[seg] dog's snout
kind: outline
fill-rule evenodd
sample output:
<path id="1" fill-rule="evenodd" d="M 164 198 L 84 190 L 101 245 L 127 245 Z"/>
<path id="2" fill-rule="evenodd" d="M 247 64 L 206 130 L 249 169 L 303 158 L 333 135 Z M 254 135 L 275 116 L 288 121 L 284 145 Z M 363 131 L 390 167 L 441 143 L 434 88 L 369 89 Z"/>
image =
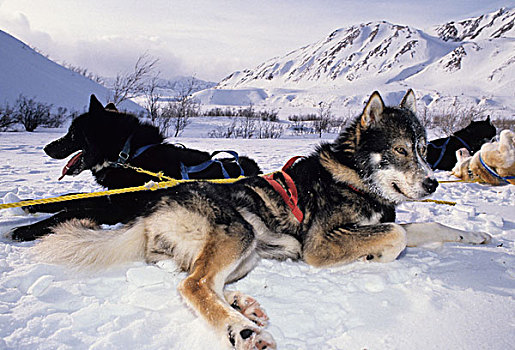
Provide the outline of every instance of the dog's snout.
<path id="1" fill-rule="evenodd" d="M 429 177 L 424 180 L 422 185 L 423 185 L 424 190 L 428 193 L 432 193 L 435 192 L 438 186 L 439 185 L 437 180 L 436 179 L 432 177 Z"/>

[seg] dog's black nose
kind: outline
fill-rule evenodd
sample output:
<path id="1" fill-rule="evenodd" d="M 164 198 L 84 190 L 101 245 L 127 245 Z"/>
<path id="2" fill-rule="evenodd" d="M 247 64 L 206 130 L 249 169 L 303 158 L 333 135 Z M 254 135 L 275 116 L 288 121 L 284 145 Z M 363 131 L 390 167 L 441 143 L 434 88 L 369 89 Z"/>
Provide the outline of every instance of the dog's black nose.
<path id="1" fill-rule="evenodd" d="M 438 186 L 439 185 L 437 180 L 434 178 L 427 178 L 423 181 L 423 185 L 424 191 L 425 189 L 427 193 L 431 193 L 435 192 Z"/>

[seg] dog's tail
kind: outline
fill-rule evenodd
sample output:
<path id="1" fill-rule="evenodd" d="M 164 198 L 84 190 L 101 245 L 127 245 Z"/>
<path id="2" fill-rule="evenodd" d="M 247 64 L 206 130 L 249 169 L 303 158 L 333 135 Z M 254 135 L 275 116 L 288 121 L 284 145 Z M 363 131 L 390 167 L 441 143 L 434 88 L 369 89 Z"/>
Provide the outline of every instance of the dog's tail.
<path id="1" fill-rule="evenodd" d="M 54 234 L 45 237 L 32 250 L 42 261 L 67 265 L 81 269 L 97 269 L 132 261 L 144 260 L 146 242 L 143 223 L 137 223 L 120 229 L 110 230 L 102 230 L 89 220 L 71 220 L 53 228 Z"/>

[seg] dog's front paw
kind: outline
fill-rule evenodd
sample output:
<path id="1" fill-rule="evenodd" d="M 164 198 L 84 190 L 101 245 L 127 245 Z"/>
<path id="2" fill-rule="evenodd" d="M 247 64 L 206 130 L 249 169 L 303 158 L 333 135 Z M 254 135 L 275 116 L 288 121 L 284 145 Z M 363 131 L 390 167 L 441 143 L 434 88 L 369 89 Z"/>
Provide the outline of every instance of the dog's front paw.
<path id="1" fill-rule="evenodd" d="M 272 336 L 268 332 L 260 330 L 256 328 L 252 327 L 239 327 L 235 325 L 229 328 L 228 337 L 233 349 L 240 350 L 266 350 L 276 349 L 276 344 Z"/>
<path id="2" fill-rule="evenodd" d="M 483 232 L 464 232 L 459 235 L 459 242 L 463 243 L 472 244 L 487 244 L 491 241 L 492 237 L 487 233 Z"/>

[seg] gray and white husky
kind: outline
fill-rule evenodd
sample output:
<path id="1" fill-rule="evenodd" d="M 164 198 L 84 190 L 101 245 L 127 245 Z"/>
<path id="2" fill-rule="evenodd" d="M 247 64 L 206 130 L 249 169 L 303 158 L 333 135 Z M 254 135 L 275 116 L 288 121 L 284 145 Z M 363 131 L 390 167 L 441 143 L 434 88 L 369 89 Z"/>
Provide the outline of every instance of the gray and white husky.
<path id="1" fill-rule="evenodd" d="M 103 267 L 135 260 L 144 260 L 150 263 L 165 259 L 172 259 L 189 274 L 178 287 L 186 302 L 219 333 L 228 346 L 238 349 L 270 349 L 276 346 L 272 336 L 263 329 L 269 319 L 255 300 L 238 292 L 223 291 L 225 285 L 245 276 L 261 258 L 302 260 L 314 266 L 332 266 L 360 260 L 387 262 L 394 260 L 407 247 L 432 242 L 459 242 L 479 244 L 489 241 L 488 234 L 459 231 L 434 223 L 395 225 L 395 206 L 406 200 L 418 199 L 433 193 L 439 185 L 425 159 L 427 134 L 415 115 L 415 95 L 410 89 L 397 107 L 386 107 L 377 91 L 372 94 L 361 115 L 332 143 L 322 144 L 309 156 L 299 160 L 289 168 L 268 179 L 262 176 L 248 177 L 231 184 L 185 183 L 161 192 L 160 197 L 150 209 L 123 228 L 105 231 L 85 220 L 72 220 L 56 227 L 53 235 L 44 238 L 34 249 L 48 261 L 80 267 Z M 296 189 L 298 200 L 292 197 Z"/>

